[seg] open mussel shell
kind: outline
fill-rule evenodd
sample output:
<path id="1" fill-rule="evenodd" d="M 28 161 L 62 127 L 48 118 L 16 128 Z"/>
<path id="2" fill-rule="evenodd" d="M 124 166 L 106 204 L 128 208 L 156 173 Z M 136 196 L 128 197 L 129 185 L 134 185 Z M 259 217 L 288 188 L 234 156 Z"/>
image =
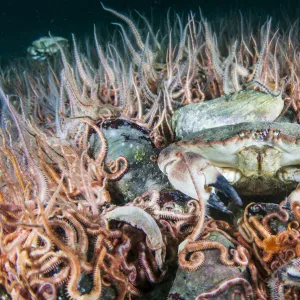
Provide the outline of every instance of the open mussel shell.
<path id="1" fill-rule="evenodd" d="M 274 121 L 280 114 L 284 105 L 281 95 L 275 96 L 269 93 L 252 90 L 246 90 L 236 93 L 200 103 L 190 104 L 178 109 L 174 114 L 172 118 L 172 126 L 175 132 L 177 139 L 181 139 L 190 134 L 205 129 L 247 122 Z"/>
<path id="2" fill-rule="evenodd" d="M 170 186 L 167 178 L 159 169 L 156 162 L 159 152 L 153 143 L 150 137 L 150 131 L 146 128 L 129 119 L 121 118 L 112 118 L 105 120 L 102 124 L 102 128 L 107 144 L 107 152 L 105 160 L 105 164 L 122 156 L 126 158 L 128 162 L 128 169 L 122 177 L 115 181 L 109 181 L 109 188 L 113 201 L 120 203 L 128 202 L 147 191 L 153 189 L 160 190 Z M 97 157 L 101 144 L 98 136 L 94 132 L 89 139 L 92 157 Z"/>

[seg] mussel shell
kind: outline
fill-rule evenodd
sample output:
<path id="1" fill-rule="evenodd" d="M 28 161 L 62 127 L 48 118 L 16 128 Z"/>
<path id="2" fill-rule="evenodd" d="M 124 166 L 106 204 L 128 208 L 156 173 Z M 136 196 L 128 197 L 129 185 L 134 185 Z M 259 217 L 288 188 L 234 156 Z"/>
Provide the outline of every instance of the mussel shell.
<path id="1" fill-rule="evenodd" d="M 175 112 L 172 118 L 172 128 L 174 129 L 177 139 L 181 139 L 190 134 L 205 129 L 230 125 L 246 122 L 273 121 L 279 116 L 283 108 L 284 103 L 280 95 L 274 96 L 268 93 L 252 90 L 245 90 L 228 96 L 224 96 L 213 100 L 187 105 L 181 108 Z"/>
<path id="2" fill-rule="evenodd" d="M 169 183 L 167 178 L 159 169 L 155 160 L 158 157 L 159 151 L 152 142 L 149 130 L 137 124 L 131 120 L 123 118 L 112 118 L 106 120 L 102 125 L 102 129 L 106 139 L 107 145 L 107 152 L 105 160 L 106 163 L 112 160 L 116 160 L 118 157 L 123 156 L 128 160 L 129 167 L 124 176 L 116 181 L 109 183 L 109 191 L 111 192 L 113 200 L 117 200 L 117 202 L 128 202 L 147 191 L 153 189 L 161 190 L 163 188 L 169 187 Z M 100 142 L 98 138 L 94 138 L 98 135 L 92 134 L 90 141 L 91 142 L 92 156 L 96 157 L 100 148 Z"/>

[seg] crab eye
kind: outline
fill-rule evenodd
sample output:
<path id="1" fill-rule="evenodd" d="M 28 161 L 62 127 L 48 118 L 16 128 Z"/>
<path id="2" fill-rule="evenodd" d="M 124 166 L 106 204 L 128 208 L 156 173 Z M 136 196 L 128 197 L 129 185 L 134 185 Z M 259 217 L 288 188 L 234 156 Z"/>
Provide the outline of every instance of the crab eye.
<path id="1" fill-rule="evenodd" d="M 240 132 L 239 135 L 239 137 L 243 138 L 244 136 L 245 138 L 245 133 L 244 132 Z"/>

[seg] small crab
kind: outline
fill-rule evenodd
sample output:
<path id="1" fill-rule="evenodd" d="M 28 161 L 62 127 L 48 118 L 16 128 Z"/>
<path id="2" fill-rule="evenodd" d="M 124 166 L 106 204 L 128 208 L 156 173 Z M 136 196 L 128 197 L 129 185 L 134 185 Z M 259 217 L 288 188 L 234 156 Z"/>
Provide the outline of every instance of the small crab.
<path id="1" fill-rule="evenodd" d="M 271 292 L 272 298 L 273 299 L 283 300 L 287 298 L 285 294 L 285 288 L 288 287 L 292 287 L 297 288 L 297 292 L 299 292 L 300 284 L 300 258 L 290 260 L 286 265 L 284 265 L 278 269 L 273 273 L 271 278 L 269 281 L 269 287 Z M 294 299 L 299 299 L 296 295 L 297 298 Z"/>
<path id="2" fill-rule="evenodd" d="M 159 155 L 158 164 L 162 172 L 166 174 L 174 187 L 184 193 L 194 198 L 199 198 L 206 203 L 212 204 L 216 198 L 215 189 L 219 190 L 232 199 L 237 205 L 241 206 L 242 202 L 236 190 L 241 194 L 256 195 L 269 195 L 278 193 L 279 191 L 292 190 L 300 180 L 300 125 L 291 123 L 275 121 L 280 114 L 284 106 L 281 94 L 275 95 L 271 93 L 251 90 L 246 90 L 234 94 L 198 104 L 192 104 L 178 110 L 173 116 L 172 123 L 176 134 L 181 140 L 165 148 Z"/>
<path id="3" fill-rule="evenodd" d="M 60 37 L 55 37 L 49 36 L 51 37 L 42 37 L 32 43 L 32 44 L 27 50 L 32 59 L 37 60 L 44 60 L 58 52 L 60 47 L 63 49 L 67 47 L 68 47 L 69 43 L 67 39 Z"/>

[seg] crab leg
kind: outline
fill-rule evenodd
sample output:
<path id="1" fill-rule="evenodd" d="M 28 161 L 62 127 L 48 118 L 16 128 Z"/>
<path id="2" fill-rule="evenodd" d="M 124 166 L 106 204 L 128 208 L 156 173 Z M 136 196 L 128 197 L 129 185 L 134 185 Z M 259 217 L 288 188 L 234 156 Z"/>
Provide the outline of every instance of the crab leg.
<path id="1" fill-rule="evenodd" d="M 170 145 L 161 152 L 158 159 L 158 165 L 162 172 L 166 174 L 169 180 L 174 187 L 189 196 L 200 200 L 207 204 L 211 193 L 214 187 L 225 194 L 228 197 L 232 198 L 236 204 L 240 206 L 242 205 L 242 201 L 235 190 L 226 179 L 215 167 L 211 165 L 207 159 L 196 153 L 188 152 L 180 146 Z"/>

